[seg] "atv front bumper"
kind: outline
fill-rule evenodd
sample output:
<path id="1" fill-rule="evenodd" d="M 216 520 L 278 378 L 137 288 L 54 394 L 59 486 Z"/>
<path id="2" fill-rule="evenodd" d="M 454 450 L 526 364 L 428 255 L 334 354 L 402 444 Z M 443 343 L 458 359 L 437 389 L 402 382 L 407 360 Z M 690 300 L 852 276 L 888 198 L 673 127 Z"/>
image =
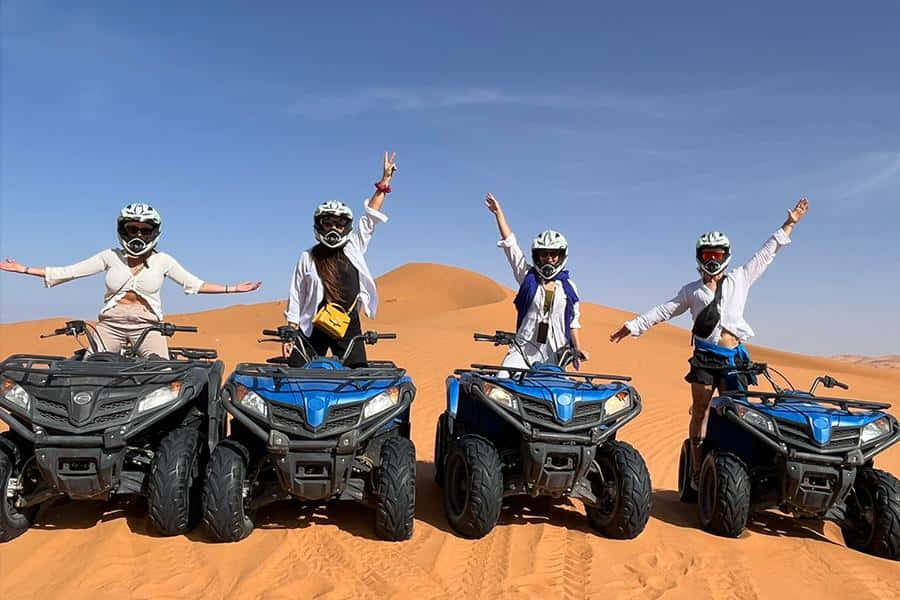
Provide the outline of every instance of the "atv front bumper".
<path id="1" fill-rule="evenodd" d="M 345 499 L 362 500 L 364 491 L 361 479 L 351 477 L 354 466 L 363 470 L 371 469 L 371 464 L 362 462 L 356 459 L 367 452 L 373 453 L 370 442 L 378 433 L 390 429 L 390 423 L 410 409 L 411 401 L 401 402 L 394 408 L 375 418 L 337 436 L 318 439 L 296 439 L 279 430 L 265 428 L 231 400 L 230 396 L 224 395 L 225 408 L 232 416 L 265 445 L 266 452 L 270 455 L 270 463 L 274 466 L 281 488 L 292 496 L 305 500 L 321 500 L 338 497 Z"/>

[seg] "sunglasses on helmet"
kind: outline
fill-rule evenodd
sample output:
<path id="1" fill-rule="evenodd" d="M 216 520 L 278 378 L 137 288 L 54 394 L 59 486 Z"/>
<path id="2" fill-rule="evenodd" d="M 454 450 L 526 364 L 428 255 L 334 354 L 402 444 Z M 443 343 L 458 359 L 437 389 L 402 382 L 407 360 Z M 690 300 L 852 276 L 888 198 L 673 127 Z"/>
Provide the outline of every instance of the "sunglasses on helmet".
<path id="1" fill-rule="evenodd" d="M 147 237 L 153 235 L 156 230 L 156 227 L 149 225 L 144 225 L 132 223 L 124 224 L 124 230 L 128 235 L 133 236 Z"/>
<path id="2" fill-rule="evenodd" d="M 330 216 L 326 215 L 319 218 L 317 221 L 318 226 L 324 228 L 343 229 L 351 223 L 349 218 L 337 216 Z"/>

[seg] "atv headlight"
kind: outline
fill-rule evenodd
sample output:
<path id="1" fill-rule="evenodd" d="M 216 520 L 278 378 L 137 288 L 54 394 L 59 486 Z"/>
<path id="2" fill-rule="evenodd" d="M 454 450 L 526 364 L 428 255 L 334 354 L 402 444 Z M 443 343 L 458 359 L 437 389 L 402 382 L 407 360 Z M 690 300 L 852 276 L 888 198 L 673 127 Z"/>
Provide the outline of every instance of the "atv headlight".
<path id="1" fill-rule="evenodd" d="M 154 390 L 143 396 L 138 403 L 137 408 L 137 412 L 145 412 L 157 408 L 173 401 L 178 398 L 182 387 L 182 382 L 176 381 L 168 385 Z"/>
<path id="2" fill-rule="evenodd" d="M 384 391 L 367 401 L 364 406 L 362 415 L 363 419 L 367 419 L 391 408 L 397 404 L 399 400 L 399 388 L 393 387 Z"/>
<path id="3" fill-rule="evenodd" d="M 3 378 L 0 384 L 0 394 L 9 402 L 21 408 L 26 412 L 30 409 L 30 396 L 25 389 L 11 380 Z"/>
<path id="4" fill-rule="evenodd" d="M 606 401 L 604 405 L 605 416 L 609 417 L 622 412 L 628 409 L 632 406 L 632 401 L 628 391 L 621 391 Z"/>
<path id="5" fill-rule="evenodd" d="M 488 383 L 484 383 L 483 388 L 484 394 L 493 401 L 501 405 L 514 411 L 518 410 L 518 404 L 516 396 L 502 387 Z"/>
<path id="6" fill-rule="evenodd" d="M 745 421 L 757 428 L 775 434 L 775 429 L 774 422 L 768 417 L 743 405 L 737 405 L 736 409 L 739 416 Z"/>
<path id="7" fill-rule="evenodd" d="M 267 418 L 268 409 L 268 405 L 265 399 L 249 389 L 240 385 L 236 385 L 236 398 L 238 403 L 245 408 L 256 413 L 263 418 Z"/>
<path id="8" fill-rule="evenodd" d="M 889 419 L 886 417 L 882 417 L 864 426 L 862 430 L 861 437 L 862 444 L 879 438 L 890 433 L 891 431 L 891 425 Z"/>

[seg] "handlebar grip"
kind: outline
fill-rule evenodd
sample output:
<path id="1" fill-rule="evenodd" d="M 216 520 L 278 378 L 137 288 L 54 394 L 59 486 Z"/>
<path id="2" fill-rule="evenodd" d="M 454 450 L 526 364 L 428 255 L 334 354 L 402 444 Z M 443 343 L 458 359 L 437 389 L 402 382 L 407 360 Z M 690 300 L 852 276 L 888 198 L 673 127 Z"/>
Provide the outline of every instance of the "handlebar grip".
<path id="1" fill-rule="evenodd" d="M 262 330 L 263 335 L 270 336 L 280 337 L 280 333 L 278 331 L 269 329 L 266 329 Z"/>
<path id="2" fill-rule="evenodd" d="M 198 332 L 198 328 L 194 326 L 175 326 L 173 331 L 190 332 Z"/>
<path id="3" fill-rule="evenodd" d="M 849 390 L 849 386 L 846 384 L 836 380 L 834 380 L 834 385 L 845 390 Z"/>
<path id="4" fill-rule="evenodd" d="M 379 338 L 377 339 L 397 339 L 397 334 L 395 333 L 385 333 L 383 334 L 379 333 L 377 337 Z"/>
<path id="5" fill-rule="evenodd" d="M 472 338 L 476 341 L 493 341 L 496 337 L 493 335 L 478 333 L 474 333 Z"/>

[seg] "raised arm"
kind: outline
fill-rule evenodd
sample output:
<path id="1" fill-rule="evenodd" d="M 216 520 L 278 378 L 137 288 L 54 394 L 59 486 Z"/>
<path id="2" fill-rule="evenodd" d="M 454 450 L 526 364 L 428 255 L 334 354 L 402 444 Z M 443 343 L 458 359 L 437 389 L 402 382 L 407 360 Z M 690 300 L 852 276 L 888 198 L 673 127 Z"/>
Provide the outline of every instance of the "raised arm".
<path id="1" fill-rule="evenodd" d="M 504 213 L 500 204 L 492 194 L 488 193 L 485 200 L 486 205 L 490 212 L 494 214 L 496 219 L 498 228 L 500 233 L 500 239 L 505 240 L 512 235 L 512 231 L 508 224 Z"/>
<path id="2" fill-rule="evenodd" d="M 383 173 L 380 180 L 375 184 L 376 188 L 375 192 L 365 205 L 365 211 L 359 219 L 357 226 L 351 234 L 350 241 L 359 248 L 361 252 L 365 253 L 377 224 L 387 222 L 387 216 L 380 212 L 386 196 L 391 190 L 390 184 L 394 173 L 397 169 L 396 162 L 396 153 L 389 154 L 385 151 Z"/>
<path id="3" fill-rule="evenodd" d="M 531 267 L 528 263 L 511 229 L 508 224 L 500 204 L 492 194 L 488 193 L 485 200 L 485 203 L 490 212 L 495 215 L 501 238 L 497 245 L 503 249 L 505 253 L 517 283 L 521 283 L 524 279 Z"/>
<path id="4" fill-rule="evenodd" d="M 88 276 L 106 270 L 106 264 L 103 257 L 105 250 L 83 261 L 63 267 L 27 267 L 10 258 L 0 262 L 0 270 L 16 273 L 20 273 L 44 278 L 46 287 L 51 287 L 78 278 Z"/>
<path id="5" fill-rule="evenodd" d="M 771 263 L 779 250 L 791 242 L 790 236 L 796 223 L 804 217 L 808 209 L 808 202 L 805 197 L 800 199 L 793 209 L 789 210 L 786 221 L 744 265 L 736 269 L 736 273 L 744 277 L 750 286 L 759 279 Z"/>
<path id="6" fill-rule="evenodd" d="M 683 287 L 671 300 L 656 306 L 646 312 L 627 322 L 618 330 L 610 335 L 610 341 L 617 343 L 629 335 L 640 336 L 656 324 L 669 320 L 685 312 L 689 307 L 686 288 Z"/>

